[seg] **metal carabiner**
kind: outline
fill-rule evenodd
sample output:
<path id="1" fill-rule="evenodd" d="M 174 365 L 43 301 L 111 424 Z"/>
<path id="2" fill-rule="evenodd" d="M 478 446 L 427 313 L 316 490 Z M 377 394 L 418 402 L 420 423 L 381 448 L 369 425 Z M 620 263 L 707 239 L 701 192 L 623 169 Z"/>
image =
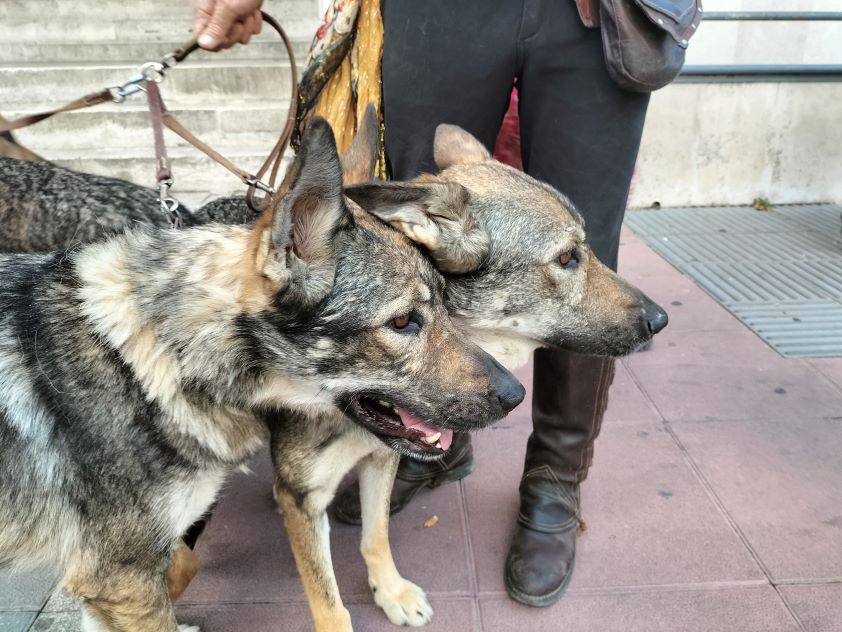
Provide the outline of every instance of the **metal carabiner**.
<path id="1" fill-rule="evenodd" d="M 145 80 L 152 81 L 159 84 L 164 80 L 164 72 L 167 67 L 161 62 L 147 62 L 140 67 L 140 74 Z"/>
<path id="2" fill-rule="evenodd" d="M 173 183 L 172 179 L 159 181 L 159 198 L 161 210 L 167 218 L 171 228 L 180 228 L 183 222 L 181 214 L 179 210 L 179 202 L 169 195 L 169 190 Z"/>

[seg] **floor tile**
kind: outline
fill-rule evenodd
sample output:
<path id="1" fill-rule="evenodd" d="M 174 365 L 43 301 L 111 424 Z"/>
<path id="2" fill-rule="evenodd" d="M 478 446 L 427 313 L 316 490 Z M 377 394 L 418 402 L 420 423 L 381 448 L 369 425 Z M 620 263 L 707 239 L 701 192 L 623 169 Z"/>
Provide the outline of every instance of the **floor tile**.
<path id="1" fill-rule="evenodd" d="M 0 610 L 39 610 L 50 596 L 57 581 L 57 574 L 51 571 L 43 570 L 13 572 L 8 569 L 0 569 Z"/>
<path id="2" fill-rule="evenodd" d="M 842 423 L 835 421 L 806 420 L 794 417 L 781 421 L 762 420 L 736 423 L 673 424 L 675 433 L 770 573 L 775 580 L 829 578 L 842 578 L 842 471 Z"/>
<path id="3" fill-rule="evenodd" d="M 807 585 L 781 586 L 779 589 L 805 628 L 807 632 L 828 632 L 842 629 L 842 584 L 833 584 L 831 585 Z"/>
<path id="4" fill-rule="evenodd" d="M 651 350 L 630 355 L 626 360 L 626 364 L 630 367 L 649 365 L 668 365 L 672 366 L 681 364 L 749 367 L 760 366 L 782 365 L 787 361 L 748 328 L 735 329 L 687 331 L 675 330 L 669 326 L 656 336 Z"/>
<path id="5" fill-rule="evenodd" d="M 630 281 L 635 282 L 642 278 L 661 275 L 680 274 L 672 265 L 650 248 L 630 230 L 624 227 L 621 233 L 618 271 L 620 275 Z"/>
<path id="6" fill-rule="evenodd" d="M 826 358 L 822 359 L 814 359 L 809 361 L 811 365 L 820 371 L 823 375 L 829 379 L 841 389 L 842 389 L 842 358 Z"/>
<path id="7" fill-rule="evenodd" d="M 661 425 L 656 423 L 606 424 L 596 444 L 594 465 L 583 489 L 583 515 L 589 527 L 580 539 L 573 587 L 637 586 L 719 581 L 763 580 L 762 573 L 711 501 L 683 458 L 677 446 Z M 484 594 L 504 592 L 503 568 L 516 516 L 518 483 L 521 473 L 525 434 L 519 427 L 480 435 L 477 445 L 477 470 L 465 483 L 479 591 Z"/>
<path id="8" fill-rule="evenodd" d="M 718 330 L 727 329 L 744 329 L 744 325 L 694 283 L 679 273 L 675 272 L 670 274 L 638 278 L 629 276 L 629 281 L 633 283 L 668 313 L 669 321 L 667 328 L 676 331 Z"/>
<path id="9" fill-rule="evenodd" d="M 186 606 L 178 609 L 179 621 L 200 626 L 203 632 L 231 632 L 235 631 L 264 632 L 303 632 L 312 628 L 310 613 L 306 604 L 271 605 L 259 604 L 232 604 L 223 606 Z M 434 599 L 430 601 L 435 611 L 434 621 L 423 629 L 430 632 L 480 632 L 479 617 L 476 605 L 469 599 Z M 388 632 L 401 629 L 389 622 L 381 610 L 372 604 L 348 604 L 355 629 L 367 632 Z"/>
<path id="10" fill-rule="evenodd" d="M 608 405 L 604 418 L 604 422 L 631 421 L 660 421 L 661 417 L 644 394 L 637 385 L 623 362 L 619 361 L 616 364 L 616 371 L 614 380 L 610 389 Z M 647 354 L 651 351 L 638 352 L 631 357 Z"/>
<path id="11" fill-rule="evenodd" d="M 53 612 L 44 612 L 40 613 L 31 629 L 32 632 L 82 632 L 81 621 L 81 613 L 77 611 L 57 611 Z"/>
<path id="12" fill-rule="evenodd" d="M 35 618 L 37 612 L 0 612 L 0 632 L 27 632 Z"/>
<path id="13" fill-rule="evenodd" d="M 842 400 L 838 389 L 803 360 L 787 360 L 786 362 L 752 366 L 737 366 L 730 364 L 701 366 L 693 364 L 655 365 L 630 364 L 630 369 L 664 418 L 669 421 L 768 419 L 830 418 L 840 415 Z"/>
<path id="14" fill-rule="evenodd" d="M 771 587 L 738 589 L 604 594 L 569 594 L 549 609 L 527 608 L 507 599 L 483 599 L 480 604 L 485 632 L 509 632 L 513 630 L 528 630 L 532 632 L 731 632 L 798 632 L 797 626 L 776 594 Z"/>

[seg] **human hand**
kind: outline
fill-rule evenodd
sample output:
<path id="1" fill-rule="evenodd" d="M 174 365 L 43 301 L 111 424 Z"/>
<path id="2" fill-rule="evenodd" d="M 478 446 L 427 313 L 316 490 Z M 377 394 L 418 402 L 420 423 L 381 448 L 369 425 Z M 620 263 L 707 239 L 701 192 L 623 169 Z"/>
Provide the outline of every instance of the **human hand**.
<path id="1" fill-rule="evenodd" d="M 247 44 L 252 36 L 260 32 L 262 24 L 262 17 L 260 10 L 263 0 L 195 0 L 193 31 L 200 47 L 208 50 L 215 51 L 229 48 L 237 43 Z"/>

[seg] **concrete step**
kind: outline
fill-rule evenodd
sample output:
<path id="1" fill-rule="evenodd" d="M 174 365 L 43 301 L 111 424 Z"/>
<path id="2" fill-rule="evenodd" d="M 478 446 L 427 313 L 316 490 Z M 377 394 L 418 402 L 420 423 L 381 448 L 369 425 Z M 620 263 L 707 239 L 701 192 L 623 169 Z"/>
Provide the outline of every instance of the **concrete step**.
<path id="1" fill-rule="evenodd" d="M 274 102 L 290 98 L 290 72 L 288 64 L 256 60 L 242 61 L 227 61 L 219 56 L 205 63 L 189 61 L 171 70 L 162 85 L 162 93 L 167 101 L 179 99 L 182 103 L 222 104 L 232 97 L 241 103 Z M 78 98 L 84 94 L 99 90 L 106 86 L 119 85 L 137 72 L 137 64 L 57 65 L 0 67 L 0 102 L 6 108 L 16 109 L 18 104 L 42 103 L 52 108 Z"/>
<path id="2" fill-rule="evenodd" d="M 147 144 L 152 141 L 152 131 L 144 98 L 129 103 L 103 105 L 68 113 L 63 113 L 17 132 L 16 136 L 22 144 L 41 154 L 46 154 L 54 147 L 87 151 Z M 176 104 L 168 104 L 173 115 L 195 135 L 212 145 L 235 140 L 260 145 L 278 135 L 285 124 L 289 105 L 287 100 L 275 103 L 235 105 L 225 103 L 218 107 L 212 105 L 180 107 Z M 2 109 L 0 113 L 9 120 L 35 111 L 35 109 Z M 167 142 L 169 147 L 185 145 L 185 141 L 167 131 Z"/>
<path id="3" fill-rule="evenodd" d="M 155 186 L 156 163 L 151 143 L 143 146 L 127 147 L 121 150 L 110 149 L 88 154 L 83 154 L 61 148 L 44 152 L 44 157 L 60 165 L 74 170 L 120 178 L 145 186 Z M 177 199 L 180 191 L 203 191 L 209 194 L 220 195 L 245 192 L 245 188 L 235 176 L 193 148 L 185 147 L 173 147 L 168 151 L 175 182 L 173 194 Z M 248 145 L 222 145 L 215 148 L 242 169 L 253 172 L 262 164 L 271 148 L 271 142 L 264 146 Z M 291 154 L 285 156 L 282 174 L 289 162 Z"/>
<path id="4" fill-rule="evenodd" d="M 171 41 L 183 42 L 191 38 L 192 20 L 172 19 L 139 19 L 133 20 L 119 19 L 115 20 L 83 18 L 69 18 L 46 22 L 33 21 L 29 18 L 4 20 L 0 21 L 0 41 L 17 44 L 21 46 L 33 43 L 38 44 L 77 43 L 81 42 L 94 43 L 113 43 Z M 317 25 L 312 18 L 294 18 L 281 23 L 289 38 L 305 40 L 312 38 Z M 265 27 L 256 38 L 266 41 L 280 41 L 279 37 L 270 27 Z"/>
<path id="5" fill-rule="evenodd" d="M 48 43 L 32 42 L 23 45 L 0 40 L 0 66 L 23 66 L 64 64 L 131 63 L 138 65 L 146 61 L 157 60 L 164 54 L 183 44 L 187 38 L 177 39 L 171 37 L 166 39 L 133 42 L 117 41 L 77 43 L 59 42 Z M 190 57 L 191 63 L 198 63 L 225 60 L 272 60 L 285 59 L 286 55 L 278 38 L 262 38 L 253 41 L 247 46 L 238 46 L 218 55 L 195 53 Z M 310 37 L 291 39 L 296 60 L 300 63 L 305 59 L 311 42 Z"/>
<path id="6" fill-rule="evenodd" d="M 47 22 L 70 18 L 85 18 L 105 21 L 111 19 L 132 20 L 154 18 L 171 18 L 192 19 L 193 3 L 188 0 L 145 0 L 141 2 L 127 2 L 123 0 L 96 0 L 96 2 L 81 2 L 77 0 L 1 0 L 0 5 L 0 20 L 33 21 Z M 301 18 L 317 19 L 320 14 L 318 7 L 318 0 L 264 0 L 263 9 L 281 22 L 292 19 Z"/>

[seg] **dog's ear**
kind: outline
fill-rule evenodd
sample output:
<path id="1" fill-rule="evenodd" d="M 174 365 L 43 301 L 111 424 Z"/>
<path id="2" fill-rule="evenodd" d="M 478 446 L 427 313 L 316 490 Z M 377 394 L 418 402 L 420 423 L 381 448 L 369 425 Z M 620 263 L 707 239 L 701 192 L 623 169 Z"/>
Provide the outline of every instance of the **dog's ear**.
<path id="1" fill-rule="evenodd" d="M 370 181 L 374 176 L 378 155 L 379 133 L 379 123 L 374 105 L 370 103 L 366 109 L 364 115 L 351 144 L 341 159 L 344 185 L 350 185 Z"/>
<path id="2" fill-rule="evenodd" d="M 346 187 L 345 194 L 365 210 L 399 230 L 412 240 L 426 248 L 442 272 L 465 273 L 476 270 L 487 255 L 489 248 L 489 236 L 469 211 L 469 191 L 457 183 L 432 180 L 423 182 L 401 183 L 368 183 Z"/>
<path id="3" fill-rule="evenodd" d="M 434 142 L 434 158 L 438 167 L 442 170 L 454 165 L 482 162 L 492 158 L 490 153 L 483 144 L 472 135 L 458 126 L 446 124 L 440 124 L 436 130 Z"/>
<path id="4" fill-rule="evenodd" d="M 333 132 L 329 124 L 323 118 L 315 118 L 309 125 L 302 138 L 300 149 L 295 162 L 290 168 L 294 170 L 288 192 L 281 200 L 273 215 L 271 238 L 274 249 L 279 254 L 286 252 L 309 265 L 333 258 L 332 240 L 337 230 L 350 216 L 343 197 L 341 168 Z"/>
<path id="5" fill-rule="evenodd" d="M 256 225 L 250 244 L 252 269 L 257 274 L 244 276 L 242 295 L 245 301 L 263 305 L 268 297 L 284 288 L 301 303 L 319 300 L 331 290 L 335 275 L 335 237 L 345 222 L 351 222 L 352 218 L 343 196 L 341 167 L 332 129 L 324 119 L 316 118 L 309 125 L 302 138 L 298 154 L 285 179 L 289 184 L 287 191 L 274 208 L 265 212 Z"/>

